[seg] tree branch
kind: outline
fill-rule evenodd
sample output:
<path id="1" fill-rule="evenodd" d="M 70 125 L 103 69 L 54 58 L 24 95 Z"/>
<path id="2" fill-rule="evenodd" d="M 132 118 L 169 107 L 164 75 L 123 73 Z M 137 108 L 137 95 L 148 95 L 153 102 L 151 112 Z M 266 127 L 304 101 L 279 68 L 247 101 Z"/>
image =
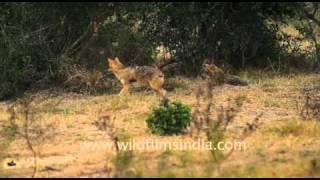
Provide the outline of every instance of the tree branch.
<path id="1" fill-rule="evenodd" d="M 316 14 L 318 10 L 318 5 L 315 5 L 313 6 L 314 8 L 312 13 L 310 13 L 305 9 L 303 10 L 306 17 L 313 21 L 319 26 L 320 26 L 320 19 L 319 21 L 316 17 Z"/>
<path id="2" fill-rule="evenodd" d="M 93 41 L 98 35 L 99 26 L 100 26 L 106 15 L 108 15 L 109 12 L 103 12 L 105 13 L 101 13 L 101 14 L 94 17 L 92 19 L 87 27 L 85 32 L 77 39 L 74 42 L 69 48 L 67 48 L 64 54 L 65 55 L 71 55 L 75 53 L 79 48 L 83 47 L 87 47 L 89 43 Z M 86 42 L 85 43 L 85 44 L 82 43 Z M 81 52 L 80 53 L 81 55 Z"/>

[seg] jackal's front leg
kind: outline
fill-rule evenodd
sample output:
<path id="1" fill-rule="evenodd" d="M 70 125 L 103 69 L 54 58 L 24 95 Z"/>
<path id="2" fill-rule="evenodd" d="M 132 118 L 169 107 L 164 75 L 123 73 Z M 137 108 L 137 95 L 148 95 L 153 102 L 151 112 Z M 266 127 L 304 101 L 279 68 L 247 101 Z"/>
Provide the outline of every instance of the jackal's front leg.
<path id="1" fill-rule="evenodd" d="M 120 95 L 124 93 L 128 93 L 129 88 L 129 84 L 128 83 L 124 83 L 123 85 L 122 83 L 123 87 L 119 94 Z"/>

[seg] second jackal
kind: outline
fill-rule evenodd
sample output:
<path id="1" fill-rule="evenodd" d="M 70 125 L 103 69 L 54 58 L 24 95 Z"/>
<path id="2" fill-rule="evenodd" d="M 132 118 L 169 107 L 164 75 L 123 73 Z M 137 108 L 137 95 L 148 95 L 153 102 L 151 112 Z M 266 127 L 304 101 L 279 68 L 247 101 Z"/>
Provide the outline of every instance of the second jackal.
<path id="1" fill-rule="evenodd" d="M 237 76 L 225 73 L 225 72 L 214 64 L 212 63 L 204 63 L 202 66 L 202 71 L 201 76 L 206 79 L 209 79 L 213 81 L 218 85 L 224 84 L 224 83 L 237 86 L 247 86 L 248 84 L 248 82 L 244 80 Z"/>

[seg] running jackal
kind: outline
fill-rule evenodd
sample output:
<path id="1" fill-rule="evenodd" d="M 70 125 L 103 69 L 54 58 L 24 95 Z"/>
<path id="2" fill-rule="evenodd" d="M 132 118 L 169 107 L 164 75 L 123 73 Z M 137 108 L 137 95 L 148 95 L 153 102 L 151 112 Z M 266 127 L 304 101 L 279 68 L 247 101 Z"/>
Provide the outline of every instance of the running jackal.
<path id="1" fill-rule="evenodd" d="M 118 57 L 114 59 L 108 58 L 108 62 L 110 70 L 111 70 L 120 81 L 123 87 L 119 94 L 128 93 L 129 89 L 129 84 L 133 82 L 143 83 L 147 82 L 151 88 L 163 96 L 167 93 L 166 92 L 162 87 L 164 83 L 165 79 L 164 78 L 164 74 L 158 69 L 154 67 L 148 66 L 143 66 L 129 67 L 125 68 L 123 64 L 120 61 Z"/>

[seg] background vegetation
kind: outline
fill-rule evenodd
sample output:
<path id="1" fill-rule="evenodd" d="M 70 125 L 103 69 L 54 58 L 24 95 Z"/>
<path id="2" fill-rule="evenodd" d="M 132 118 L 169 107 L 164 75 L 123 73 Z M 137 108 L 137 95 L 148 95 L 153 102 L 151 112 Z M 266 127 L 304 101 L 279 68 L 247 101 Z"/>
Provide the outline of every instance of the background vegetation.
<path id="1" fill-rule="evenodd" d="M 319 28 L 320 24 L 319 3 L 244 2 L 240 3 L 223 2 L 187 3 L 165 2 L 137 3 L 111 2 L 73 3 L 59 2 L 25 3 L 0 3 L 0 177 L 194 177 L 320 177 L 319 120 L 320 114 L 319 71 L 320 55 Z M 145 65 L 158 66 L 165 74 L 166 99 L 162 100 L 157 94 L 146 91 L 137 91 L 125 96 L 118 96 L 120 83 L 108 69 L 106 58 L 117 56 L 126 66 Z M 119 143 L 148 139 L 159 142 L 194 142 L 199 138 L 212 143 L 213 150 L 185 150 L 157 149 L 148 151 L 124 150 Z M 204 78 L 203 62 L 213 62 L 227 72 L 237 75 L 248 82 L 249 86 L 233 86 L 216 82 L 222 79 L 215 73 Z M 214 149 L 222 142 L 240 141 L 248 147 L 242 152 L 234 148 L 221 150 Z M 130 88 L 137 88 L 136 83 Z M 107 150 L 106 144 L 112 145 Z"/>
<path id="2" fill-rule="evenodd" d="M 109 78 L 106 68 L 105 58 L 117 56 L 127 65 L 146 65 L 155 64 L 156 47 L 162 44 L 171 55 L 170 61 L 159 64 L 180 64 L 169 71 L 166 75 L 181 74 L 194 77 L 199 73 L 202 62 L 207 58 L 214 58 L 217 64 L 225 66 L 229 71 L 250 67 L 262 69 L 266 68 L 272 69 L 281 68 L 281 72 L 287 72 L 292 67 L 318 69 L 319 44 L 316 31 L 319 25 L 318 3 L 258 3 L 254 2 L 234 3 L 170 3 L 166 2 L 152 3 L 116 3 L 112 2 L 104 3 L 28 3 L 0 3 L 0 13 L 0 73 L 0 98 L 4 99 L 21 94 L 27 90 L 60 86 L 74 74 L 75 64 L 90 71 L 95 70 L 102 72 L 104 78 Z M 297 28 L 301 36 L 294 38 L 280 31 L 281 27 L 289 24 Z M 308 40 L 310 46 L 301 51 L 296 38 Z M 88 77 L 96 81 L 97 77 Z"/>

